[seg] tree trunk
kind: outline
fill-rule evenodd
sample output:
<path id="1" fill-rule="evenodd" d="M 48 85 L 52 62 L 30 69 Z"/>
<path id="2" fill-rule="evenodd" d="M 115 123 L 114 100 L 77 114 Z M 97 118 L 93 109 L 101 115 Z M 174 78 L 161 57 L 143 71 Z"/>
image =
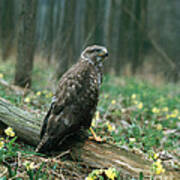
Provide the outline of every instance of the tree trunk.
<path id="1" fill-rule="evenodd" d="M 105 45 L 108 49 L 109 51 L 111 48 L 111 43 L 110 45 L 111 41 L 111 16 L 112 12 L 111 14 L 112 8 L 112 1 L 106 0 L 105 3 L 105 10 L 104 21 L 104 25 L 103 30 L 104 28 L 104 43 Z M 110 72 L 109 66 L 110 68 L 111 66 L 111 62 L 109 61 L 107 61 L 104 66 L 104 73 L 106 73 Z"/>
<path id="2" fill-rule="evenodd" d="M 2 51 L 2 60 L 6 61 L 11 52 L 11 50 L 13 46 L 13 41 L 15 36 L 14 15 L 14 1 L 10 0 L 1 0 L 0 5 L 1 6 L 0 11 L 0 25 L 1 23 L 0 30 L 0 39 Z"/>
<path id="3" fill-rule="evenodd" d="M 132 69 L 133 74 L 135 74 L 137 72 L 137 68 L 141 65 L 142 65 L 143 59 L 143 49 L 145 38 L 147 22 L 147 2 L 149 1 L 140 0 L 136 0 L 135 3 L 134 16 L 133 35 L 134 39 L 133 46 Z"/>
<path id="4" fill-rule="evenodd" d="M 111 63 L 114 71 L 118 71 L 120 67 L 119 58 L 118 54 L 119 54 L 120 49 L 119 48 L 118 41 L 119 43 L 119 20 L 120 10 L 119 12 L 120 5 L 120 1 L 112 0 L 111 3 L 111 12 L 110 17 L 111 15 L 110 19 L 111 19 L 109 23 L 110 23 L 110 34 L 113 34 L 113 37 L 112 35 L 110 42 L 109 40 L 110 46 L 108 46 L 112 48 L 110 48 L 111 56 L 112 57 L 110 57 L 112 61 Z"/>
<path id="5" fill-rule="evenodd" d="M 130 26 L 132 22 L 132 18 L 130 14 L 131 13 L 133 13 L 133 2 L 132 0 L 126 1 L 128 0 L 122 0 L 121 3 L 121 7 L 120 5 L 121 11 L 119 20 L 120 24 L 119 31 L 120 31 L 119 36 L 119 50 L 120 48 L 119 54 L 119 58 L 116 62 L 115 71 L 116 69 L 116 74 L 120 74 L 123 69 L 123 67 L 127 64 L 127 60 L 131 59 L 130 58 L 129 55 L 131 44 L 131 36 L 132 38 L 131 31 L 131 26 Z"/>
<path id="6" fill-rule="evenodd" d="M 75 25 L 74 21 L 75 11 L 75 1 L 73 0 L 65 1 L 63 0 L 62 2 L 64 7 L 63 14 L 63 18 L 61 19 L 58 35 L 59 36 L 57 45 L 56 46 L 58 47 L 56 56 L 57 56 L 58 63 L 58 67 L 56 71 L 57 77 L 58 78 L 60 78 L 67 70 L 69 66 L 69 64 L 73 64 L 74 62 L 75 56 L 74 58 L 75 50 L 74 52 L 75 48 L 73 45 L 74 39 L 74 29 Z M 69 23 L 72 22 L 74 23 Z"/>
<path id="7" fill-rule="evenodd" d="M 91 168 L 105 168 L 114 167 L 121 171 L 126 177 L 138 176 L 140 172 L 143 172 L 144 176 L 149 176 L 151 173 L 151 162 L 147 160 L 143 159 L 142 155 L 138 155 L 123 149 L 107 143 L 99 144 L 89 140 L 86 140 L 84 144 L 77 143 L 73 148 L 71 147 L 72 151 L 72 155 L 76 158 L 81 158 L 81 164 L 84 164 L 87 169 L 87 167 Z M 6 102 L 0 99 L 0 123 L 10 126 L 15 130 L 17 136 L 22 139 L 26 142 L 35 146 L 39 143 L 40 126 L 42 122 L 42 118 L 38 117 L 18 108 L 13 105 Z M 172 171 L 170 172 L 166 171 L 166 174 L 162 177 L 168 176 L 180 177 L 180 173 Z M 78 165 L 74 167 L 78 169 Z M 71 162 L 74 163 L 76 162 Z"/>
<path id="8" fill-rule="evenodd" d="M 51 61 L 51 58 L 53 54 L 53 47 L 54 31 L 54 13 L 55 1 L 49 0 L 47 4 L 46 16 L 45 21 L 46 19 L 46 27 L 48 27 L 44 29 L 46 29 L 45 38 L 44 44 L 45 48 L 45 55 L 46 53 L 45 58 L 46 58 L 48 63 L 52 62 Z"/>
<path id="9" fill-rule="evenodd" d="M 84 25 L 86 21 L 85 11 L 86 9 L 85 10 L 86 5 L 86 1 L 82 0 L 78 0 L 80 1 L 76 1 L 75 17 L 75 21 L 73 22 L 75 22 L 74 33 L 74 48 L 75 58 L 78 58 L 83 49 L 83 43 L 85 39 L 85 29 Z"/>
<path id="10" fill-rule="evenodd" d="M 15 79 L 15 84 L 24 87 L 28 86 L 29 88 L 31 85 L 31 78 L 33 66 L 33 62 L 35 50 L 35 39 L 36 19 L 37 0 L 26 1 L 22 0 L 20 1 L 21 5 L 20 24 L 18 35 L 18 49 L 16 66 Z"/>

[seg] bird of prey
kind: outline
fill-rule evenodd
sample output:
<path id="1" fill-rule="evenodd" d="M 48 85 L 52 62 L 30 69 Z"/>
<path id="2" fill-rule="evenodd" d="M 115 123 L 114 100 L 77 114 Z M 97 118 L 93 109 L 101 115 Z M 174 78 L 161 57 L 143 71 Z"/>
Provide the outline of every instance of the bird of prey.
<path id="1" fill-rule="evenodd" d="M 99 89 L 102 82 L 103 68 L 104 61 L 108 55 L 108 51 L 105 47 L 97 45 L 87 47 L 82 53 L 77 63 L 70 68 L 61 78 L 58 84 L 55 95 L 52 99 L 52 103 L 48 112 L 44 119 L 40 135 L 40 142 L 36 149 L 36 152 L 45 153 L 49 151 L 54 150 L 58 146 L 70 136 L 82 129 L 86 130 L 86 129 L 90 128 L 92 119 L 96 110 L 97 102 L 98 104 Z M 94 134 L 92 130 L 93 136 Z"/>

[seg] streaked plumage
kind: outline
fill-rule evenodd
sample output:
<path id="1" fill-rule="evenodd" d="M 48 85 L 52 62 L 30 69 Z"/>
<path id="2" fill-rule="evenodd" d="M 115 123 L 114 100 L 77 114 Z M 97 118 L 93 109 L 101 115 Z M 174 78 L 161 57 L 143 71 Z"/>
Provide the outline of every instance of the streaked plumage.
<path id="1" fill-rule="evenodd" d="M 102 82 L 102 72 L 103 62 L 108 53 L 106 48 L 101 46 L 94 45 L 86 48 L 82 53 L 78 62 L 73 66 L 64 74 L 60 80 L 54 97 L 53 97 L 51 106 L 44 120 L 41 130 L 40 136 L 41 140 L 35 152 L 46 152 L 50 151 L 54 149 L 61 144 L 68 137 L 81 129 L 87 129 L 91 126 L 91 121 L 96 110 L 98 99 L 99 91 L 99 87 Z"/>

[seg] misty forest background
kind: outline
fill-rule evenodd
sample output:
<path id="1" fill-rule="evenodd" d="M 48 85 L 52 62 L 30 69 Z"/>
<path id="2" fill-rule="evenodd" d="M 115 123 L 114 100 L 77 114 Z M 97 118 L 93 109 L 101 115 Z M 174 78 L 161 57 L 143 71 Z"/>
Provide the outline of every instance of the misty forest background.
<path id="1" fill-rule="evenodd" d="M 12 56 L 16 61 L 15 84 L 22 86 L 31 85 L 31 75 L 33 67 L 33 62 L 39 59 L 55 64 L 55 70 L 57 77 L 60 77 L 71 65 L 77 61 L 81 52 L 87 45 L 98 44 L 103 45 L 107 47 L 110 55 L 109 60 L 106 64 L 105 71 L 118 75 L 126 75 L 131 76 L 136 74 L 140 74 L 149 79 L 155 76 L 154 80 L 162 79 L 170 81 L 177 82 L 180 75 L 180 63 L 179 59 L 180 53 L 179 49 L 180 45 L 180 22 L 179 24 L 180 13 L 179 9 L 180 5 L 180 1 L 176 0 L 171 1 L 165 0 L 152 1 L 152 0 L 65 0 L 34 0 L 30 1 L 8 0 L 0 0 L 0 54 L 3 61 L 7 61 Z"/>

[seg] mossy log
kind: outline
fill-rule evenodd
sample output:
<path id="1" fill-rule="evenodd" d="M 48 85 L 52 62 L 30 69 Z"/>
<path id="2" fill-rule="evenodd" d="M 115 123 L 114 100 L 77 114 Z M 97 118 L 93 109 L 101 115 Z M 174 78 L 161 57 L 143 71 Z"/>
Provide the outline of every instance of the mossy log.
<path id="1" fill-rule="evenodd" d="M 144 175 L 147 176 L 151 175 L 151 166 L 152 162 L 149 161 L 142 158 L 142 156 L 133 153 L 115 146 L 107 143 L 103 143 L 99 144 L 90 140 L 86 140 L 81 149 L 75 147 L 74 152 L 80 153 L 81 162 L 87 166 L 93 168 L 105 168 L 114 167 L 119 170 L 123 171 L 124 174 L 129 174 L 132 176 L 138 176 L 141 171 Z M 34 115 L 15 106 L 7 102 L 0 99 L 0 122 L 5 125 L 10 126 L 14 129 L 18 137 L 30 144 L 34 146 L 38 145 L 39 139 L 40 128 L 42 121 L 42 117 L 37 117 L 37 115 Z M 171 172 L 166 171 L 166 179 L 172 179 L 172 177 L 176 177 L 180 179 L 180 173 L 176 172 L 171 171 Z"/>
<path id="2" fill-rule="evenodd" d="M 8 126 L 12 127 L 15 131 L 18 137 L 19 137 L 25 141 L 26 142 L 32 145 L 37 145 L 37 144 L 39 141 L 40 126 L 42 122 L 41 123 L 41 119 L 34 115 L 30 114 L 30 113 L 19 108 L 5 101 L 1 100 L 0 101 L 0 122 Z"/>

